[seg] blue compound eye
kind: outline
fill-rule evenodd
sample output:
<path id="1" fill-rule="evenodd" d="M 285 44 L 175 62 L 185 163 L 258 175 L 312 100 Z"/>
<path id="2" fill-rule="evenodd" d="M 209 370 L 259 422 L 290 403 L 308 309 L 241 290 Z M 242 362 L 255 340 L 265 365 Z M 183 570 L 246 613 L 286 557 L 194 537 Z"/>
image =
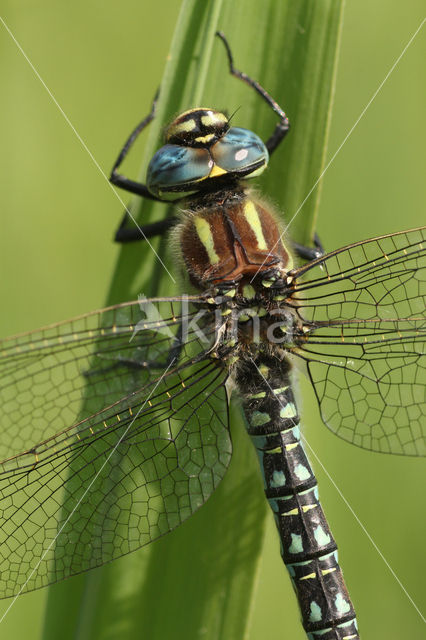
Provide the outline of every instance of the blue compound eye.
<path id="1" fill-rule="evenodd" d="M 174 145 L 168 144 L 159 149 L 153 157 L 149 165 L 147 173 L 147 185 L 149 189 L 154 195 L 158 195 L 176 192 L 180 193 L 191 190 L 192 183 L 202 180 L 208 176 L 213 165 L 209 152 L 205 149 L 199 148 L 191 148 L 178 145 Z M 183 187 L 190 186 L 187 190 Z"/>
<path id="2" fill-rule="evenodd" d="M 212 157 L 217 165 L 228 172 L 236 172 L 240 171 L 244 173 L 246 177 L 257 175 L 262 172 L 267 165 L 269 158 L 268 152 L 263 142 L 256 134 L 249 130 L 241 128 L 233 127 L 211 148 Z M 246 172 L 253 165 L 253 172 Z"/>

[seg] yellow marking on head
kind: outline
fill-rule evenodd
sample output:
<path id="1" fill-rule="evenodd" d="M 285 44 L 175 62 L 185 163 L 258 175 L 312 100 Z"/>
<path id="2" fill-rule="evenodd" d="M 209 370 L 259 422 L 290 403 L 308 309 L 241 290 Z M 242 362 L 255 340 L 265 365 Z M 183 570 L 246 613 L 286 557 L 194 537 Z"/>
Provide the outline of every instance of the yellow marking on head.
<path id="1" fill-rule="evenodd" d="M 244 215 L 250 227 L 255 235 L 257 243 L 258 249 L 263 250 L 267 250 L 267 245 L 263 233 L 261 224 L 258 213 L 255 206 L 252 201 L 248 200 L 244 207 Z"/>
<path id="2" fill-rule="evenodd" d="M 214 240 L 213 236 L 211 232 L 210 225 L 205 219 L 200 216 L 196 216 L 194 219 L 194 223 L 198 236 L 200 240 L 207 252 L 210 264 L 219 264 L 220 259 L 215 250 L 214 244 Z"/>
<path id="3" fill-rule="evenodd" d="M 252 178 L 257 177 L 263 173 L 267 165 L 266 161 L 265 164 L 261 165 L 261 166 L 254 170 L 249 174 L 247 176 L 248 178 Z"/>
<path id="4" fill-rule="evenodd" d="M 217 177 L 223 175 L 227 173 L 227 171 L 214 164 L 210 172 L 208 177 L 210 178 Z"/>
<path id="5" fill-rule="evenodd" d="M 219 112 L 214 112 L 216 113 L 208 114 L 201 116 L 201 121 L 204 126 L 214 126 L 216 123 L 221 122 L 225 123 L 228 121 L 227 117 L 223 114 Z"/>
<path id="6" fill-rule="evenodd" d="M 168 136 L 178 135 L 182 133 L 187 133 L 195 129 L 196 125 L 195 120 L 191 118 L 187 120 L 171 126 L 167 132 Z"/>
<path id="7" fill-rule="evenodd" d="M 204 136 L 200 136 L 195 138 L 195 141 L 201 143 L 206 143 L 210 141 L 215 138 L 215 134 L 211 133 Z"/>

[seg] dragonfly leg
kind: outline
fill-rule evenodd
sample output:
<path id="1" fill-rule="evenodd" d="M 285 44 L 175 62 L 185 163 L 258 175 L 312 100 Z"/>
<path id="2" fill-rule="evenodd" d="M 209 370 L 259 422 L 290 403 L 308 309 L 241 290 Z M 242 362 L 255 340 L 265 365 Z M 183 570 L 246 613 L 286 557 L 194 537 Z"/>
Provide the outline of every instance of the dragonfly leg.
<path id="1" fill-rule="evenodd" d="M 118 173 L 118 170 L 134 143 L 140 134 L 155 117 L 156 107 L 159 95 L 159 90 L 155 93 L 150 112 L 134 129 L 129 136 L 119 154 L 112 168 L 110 176 L 110 182 L 118 187 L 135 194 L 154 201 L 162 201 L 161 199 L 151 194 L 145 184 L 129 179 L 123 175 Z"/>
<path id="2" fill-rule="evenodd" d="M 233 58 L 230 46 L 223 32 L 218 31 L 216 34 L 222 41 L 225 47 L 228 59 L 230 72 L 234 77 L 238 78 L 247 84 L 256 91 L 275 113 L 279 116 L 279 120 L 272 134 L 265 143 L 269 153 L 270 154 L 278 147 L 286 135 L 290 127 L 288 117 L 280 106 L 267 92 L 259 83 L 251 78 L 246 74 L 234 68 Z"/>
<path id="3" fill-rule="evenodd" d="M 92 369 L 81 372 L 85 378 L 89 378 L 110 372 L 121 367 L 124 367 L 137 370 L 146 369 L 153 366 L 154 363 L 150 362 L 143 362 L 131 359 L 117 357 L 117 359 L 111 364 L 105 367 Z"/>
<path id="4" fill-rule="evenodd" d="M 105 367 L 92 369 L 82 372 L 82 374 L 85 378 L 89 378 L 111 372 L 122 367 L 131 370 L 143 370 L 154 369 L 161 370 L 167 368 L 167 362 L 141 361 L 135 359 L 125 358 L 118 356 L 116 360 L 111 364 Z"/>
<path id="5" fill-rule="evenodd" d="M 177 221 L 176 217 L 167 218 L 157 222 L 141 226 L 133 226 L 129 228 L 127 225 L 130 218 L 126 210 L 114 237 L 114 241 L 120 243 L 125 243 L 144 240 L 157 236 L 164 235 Z"/>
<path id="6" fill-rule="evenodd" d="M 110 358 L 113 361 L 106 367 L 92 369 L 82 372 L 82 375 L 87 378 L 102 374 L 107 373 L 119 368 L 124 367 L 128 369 L 139 370 L 155 369 L 160 370 L 165 370 L 177 363 L 181 354 L 183 345 L 182 340 L 183 328 L 182 323 L 180 323 L 175 337 L 165 360 L 161 362 L 152 360 L 142 360 L 135 358 L 127 358 L 120 356 L 114 359 Z M 103 353 L 97 353 L 98 359 L 103 359 Z"/>
<path id="7" fill-rule="evenodd" d="M 110 182 L 116 186 L 129 192 L 153 201 L 166 202 L 151 193 L 145 184 L 132 180 L 119 173 L 118 170 L 136 140 L 141 133 L 155 117 L 156 107 L 159 95 L 158 90 L 153 100 L 150 113 L 138 124 L 127 139 L 116 160 L 111 171 L 110 178 Z M 158 225 L 159 223 L 138 228 L 127 229 L 126 226 L 130 218 L 128 208 L 126 208 L 121 222 L 115 236 L 115 241 L 124 243 L 147 238 L 157 235 L 163 232 Z M 165 229 L 168 225 L 165 221 Z"/>
<path id="8" fill-rule="evenodd" d="M 316 259 L 324 255 L 325 253 L 323 246 L 317 233 L 314 233 L 314 247 L 307 247 L 301 244 L 292 241 L 292 246 L 297 256 L 304 260 L 311 261 Z"/>

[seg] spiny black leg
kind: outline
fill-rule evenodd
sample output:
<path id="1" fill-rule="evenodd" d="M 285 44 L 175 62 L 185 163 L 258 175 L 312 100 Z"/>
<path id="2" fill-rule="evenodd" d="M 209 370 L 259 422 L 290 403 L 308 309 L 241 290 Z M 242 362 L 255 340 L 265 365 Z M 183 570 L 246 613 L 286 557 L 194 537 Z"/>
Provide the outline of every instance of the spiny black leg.
<path id="1" fill-rule="evenodd" d="M 136 371 L 152 369 L 159 370 L 166 370 L 177 363 L 181 355 L 183 343 L 182 342 L 182 333 L 183 331 L 182 324 L 179 324 L 178 330 L 166 359 L 164 362 L 152 361 L 143 361 L 132 358 L 126 358 L 119 356 L 110 364 L 106 367 L 83 371 L 82 374 L 85 378 L 88 378 L 109 373 L 117 369 L 123 368 Z"/>
<path id="2" fill-rule="evenodd" d="M 228 57 L 230 72 L 233 76 L 242 80 L 257 92 L 273 110 L 278 115 L 280 120 L 276 126 L 273 133 L 265 143 L 269 153 L 271 154 L 278 146 L 284 138 L 288 131 L 290 126 L 288 118 L 282 109 L 278 104 L 259 83 L 251 78 L 246 74 L 234 68 L 232 53 L 228 42 L 223 32 L 217 32 L 216 34 L 224 43 Z"/>
<path id="3" fill-rule="evenodd" d="M 180 358 L 182 351 L 183 344 L 182 340 L 183 332 L 183 324 L 184 323 L 180 322 L 175 336 L 168 355 L 165 369 L 167 369 L 171 366 L 177 364 Z"/>
<path id="4" fill-rule="evenodd" d="M 157 222 L 137 227 L 132 226 L 128 229 L 127 224 L 130 218 L 127 211 L 125 211 L 123 218 L 117 231 L 114 238 L 114 241 L 120 243 L 125 243 L 144 240 L 160 235 L 162 235 L 170 229 L 177 221 L 176 217 L 167 218 Z"/>
<path id="5" fill-rule="evenodd" d="M 148 367 L 153 367 L 153 363 L 144 362 L 136 361 L 136 360 L 121 358 L 119 355 L 116 360 L 111 364 L 105 367 L 88 370 L 81 373 L 86 378 L 102 375 L 123 367 L 136 370 L 148 369 Z M 159 368 L 163 367 L 161 365 Z"/>
<path id="6" fill-rule="evenodd" d="M 158 201 L 163 201 L 162 199 L 157 197 L 150 193 L 146 185 L 130 179 L 116 172 L 127 155 L 134 142 L 142 131 L 152 121 L 155 116 L 156 107 L 159 95 L 159 91 L 157 91 L 153 101 L 150 113 L 143 119 L 131 133 L 119 154 L 119 155 L 112 169 L 110 177 L 110 182 L 115 185 L 127 191 L 151 200 Z"/>
<path id="7" fill-rule="evenodd" d="M 314 237 L 314 242 L 315 248 L 311 247 L 305 247 L 305 246 L 295 242 L 292 242 L 292 247 L 295 252 L 301 259 L 311 261 L 316 259 L 324 255 L 325 253 L 323 246 L 317 234 L 315 232 Z"/>
<path id="8" fill-rule="evenodd" d="M 127 358 L 123 358 L 119 356 L 116 361 L 106 367 L 84 371 L 81 373 L 85 378 L 89 378 L 106 374 L 121 368 L 137 371 L 152 369 L 161 370 L 167 368 L 167 362 L 165 363 L 143 361 L 143 362 Z"/>
<path id="9" fill-rule="evenodd" d="M 318 251 L 320 257 L 326 253 L 323 245 L 317 233 L 315 231 L 314 236 L 314 245 Z"/>

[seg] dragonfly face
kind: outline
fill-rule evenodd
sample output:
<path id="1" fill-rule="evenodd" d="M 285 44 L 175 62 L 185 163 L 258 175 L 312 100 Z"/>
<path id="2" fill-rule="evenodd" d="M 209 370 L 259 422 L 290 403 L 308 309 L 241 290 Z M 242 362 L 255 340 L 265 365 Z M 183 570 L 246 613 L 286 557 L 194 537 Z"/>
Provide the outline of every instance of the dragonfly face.
<path id="1" fill-rule="evenodd" d="M 335 544 L 319 503 L 316 482 L 300 443 L 298 413 L 291 388 L 289 355 L 305 362 L 326 425 L 339 436 L 365 449 L 409 455 L 424 455 L 424 382 L 420 376 L 423 363 L 425 228 L 367 240 L 316 258 L 297 268 L 271 211 L 239 181 L 264 169 L 269 156 L 289 127 L 284 113 L 275 132 L 265 144 L 248 131 L 230 127 L 222 113 L 198 108 L 180 115 L 166 131 L 166 145 L 152 158 L 146 185 L 139 185 L 142 196 L 166 199 L 187 196 L 180 221 L 173 230 L 174 242 L 180 246 L 182 263 L 197 294 L 120 305 L 3 342 L 1 365 L 2 455 L 0 493 L 4 518 L 1 527 L 3 596 L 33 589 L 100 565 L 146 544 L 178 526 L 208 499 L 225 474 L 232 452 L 227 419 L 227 383 L 232 379 L 239 391 L 248 426 L 262 466 L 266 496 L 272 508 L 282 541 L 282 554 L 299 597 L 305 628 L 312 638 L 329 632 L 357 639 L 354 612 L 338 565 Z"/>
<path id="2" fill-rule="evenodd" d="M 188 194 L 217 191 L 222 183 L 230 184 L 243 177 L 254 177 L 261 174 L 267 165 L 269 157 L 268 151 L 260 138 L 249 130 L 234 127 L 230 128 L 227 116 L 211 109 L 200 108 L 184 112 L 173 121 L 166 130 L 165 140 L 166 144 L 152 158 L 147 171 L 147 187 L 153 195 L 165 198 L 171 198 Z"/>

